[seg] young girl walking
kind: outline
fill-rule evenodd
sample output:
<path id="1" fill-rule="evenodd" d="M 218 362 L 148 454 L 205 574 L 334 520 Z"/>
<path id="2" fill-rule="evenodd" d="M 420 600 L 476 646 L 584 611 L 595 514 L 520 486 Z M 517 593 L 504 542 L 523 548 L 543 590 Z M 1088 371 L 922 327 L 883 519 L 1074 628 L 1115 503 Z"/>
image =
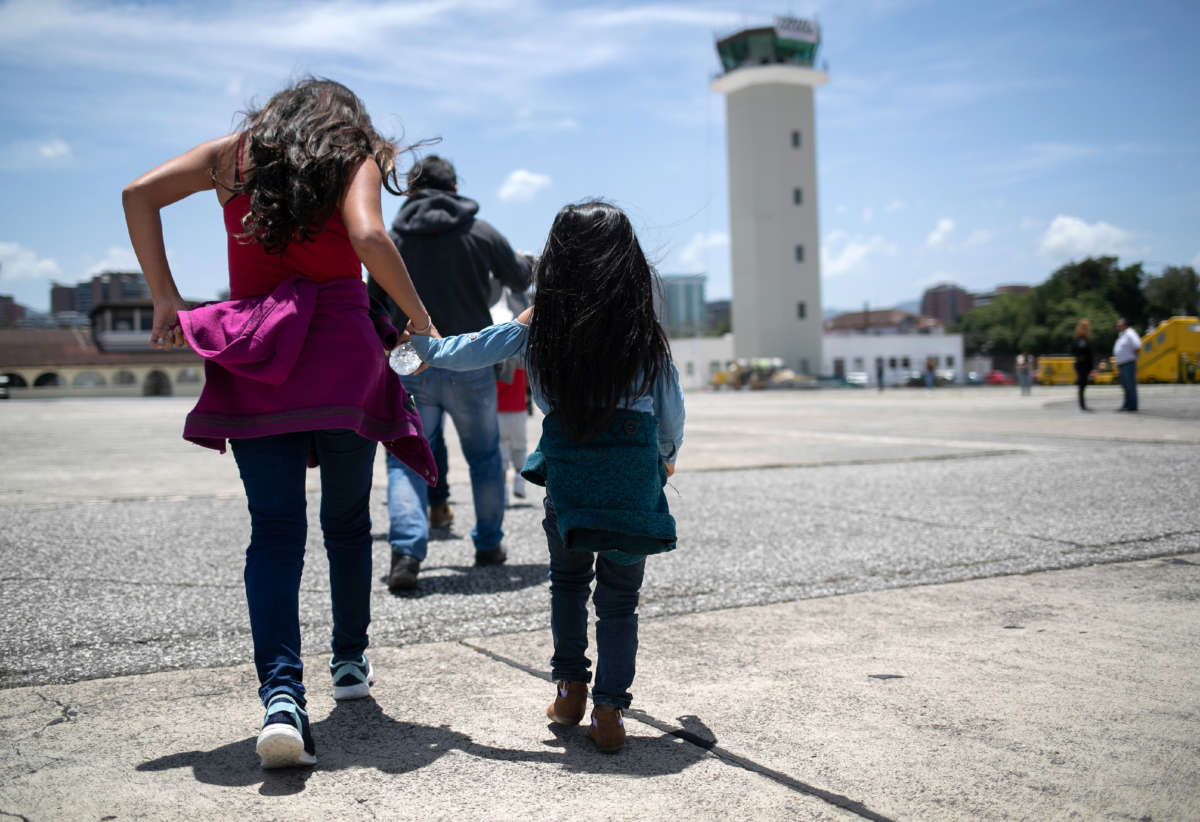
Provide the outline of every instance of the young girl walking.
<path id="1" fill-rule="evenodd" d="M 414 405 L 386 364 L 384 347 L 399 337 L 386 321 L 372 318 L 360 271 L 363 264 L 422 333 L 437 333 L 382 222 L 380 187 L 400 194 L 395 171 L 396 147 L 377 133 L 357 96 L 338 83 L 310 78 L 273 96 L 262 108 L 249 112 L 240 132 L 206 142 L 144 174 L 124 189 L 123 200 L 131 241 L 154 299 L 151 346 L 167 349 L 188 344 L 205 359 L 205 388 L 184 426 L 185 439 L 223 452 L 229 439 L 245 490 L 252 524 L 244 574 L 260 697 L 266 712 L 256 749 L 265 768 L 313 764 L 317 761 L 307 713 L 301 658 L 298 598 L 306 538 L 305 467 L 321 466 L 320 518 L 329 567 L 333 619 L 330 670 L 335 700 L 368 697 L 374 672 L 366 658 L 372 576 L 369 501 L 377 441 L 432 483 L 436 474 Z M 188 309 L 173 280 L 164 248 L 160 209 L 194 193 L 215 189 L 228 235 L 230 301 Z"/>
<path id="2" fill-rule="evenodd" d="M 601 752 L 616 753 L 626 741 L 622 713 L 630 706 L 637 645 L 637 607 L 647 555 L 674 549 L 677 533 L 662 490 L 674 467 L 682 437 L 684 414 L 682 394 L 665 335 L 654 313 L 655 276 L 640 247 L 628 217 L 613 205 L 595 201 L 564 207 L 556 217 L 536 268 L 534 305 L 511 322 L 444 339 L 416 336 L 412 340 L 423 360 L 443 369 L 468 370 L 523 354 L 534 400 L 546 415 L 538 447 L 525 463 L 524 478 L 546 487 L 544 527 L 549 545 L 551 621 L 554 648 L 551 665 L 558 692 L 545 713 L 553 722 L 574 725 L 585 715 L 591 662 L 587 656 L 587 605 L 591 582 L 595 580 L 597 660 L 589 735 Z"/>

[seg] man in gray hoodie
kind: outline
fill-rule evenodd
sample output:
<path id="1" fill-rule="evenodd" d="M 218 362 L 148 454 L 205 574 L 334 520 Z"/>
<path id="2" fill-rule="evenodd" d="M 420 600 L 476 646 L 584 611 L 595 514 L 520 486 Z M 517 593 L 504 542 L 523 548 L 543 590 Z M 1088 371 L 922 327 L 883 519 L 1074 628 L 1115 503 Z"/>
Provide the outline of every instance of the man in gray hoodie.
<path id="1" fill-rule="evenodd" d="M 390 233 L 406 264 L 415 287 L 442 335 L 475 332 L 492 324 L 490 310 L 492 277 L 515 292 L 525 292 L 531 281 L 531 267 L 527 258 L 516 253 L 493 225 L 476 218 L 478 202 L 458 194 L 454 165 L 432 154 L 412 166 L 407 181 L 410 196 L 399 209 Z M 495 372 L 492 367 L 461 373 L 431 367 L 419 375 L 403 377 L 402 382 L 415 401 L 428 440 L 440 437 L 445 413 L 451 416 L 469 467 L 476 523 L 472 531 L 476 565 L 497 565 L 507 560 L 503 547 L 504 475 L 499 448 Z M 387 584 L 392 591 L 415 588 L 421 563 L 427 555 L 429 519 L 428 486 L 414 471 L 388 455 L 389 542 L 393 553 Z M 375 282 L 367 280 L 370 296 L 387 307 L 397 328 L 403 328 L 408 320 Z M 436 521 L 447 523 L 450 515 L 448 503 L 432 512 Z"/>

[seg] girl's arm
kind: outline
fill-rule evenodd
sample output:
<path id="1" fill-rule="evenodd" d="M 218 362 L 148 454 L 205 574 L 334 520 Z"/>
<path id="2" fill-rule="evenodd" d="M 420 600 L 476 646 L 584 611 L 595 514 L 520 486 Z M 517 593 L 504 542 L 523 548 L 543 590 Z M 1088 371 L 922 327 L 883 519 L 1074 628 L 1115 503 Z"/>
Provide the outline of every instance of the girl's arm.
<path id="1" fill-rule="evenodd" d="M 162 208 L 197 192 L 214 189 L 213 172 L 218 166 L 222 152 L 236 151 L 237 134 L 235 134 L 206 142 L 162 164 L 137 178 L 123 189 L 122 200 L 131 243 L 154 301 L 154 307 L 151 346 L 168 350 L 186 345 L 176 312 L 189 309 L 177 290 L 166 256 L 160 212 Z"/>
<path id="2" fill-rule="evenodd" d="M 468 333 L 439 339 L 413 334 L 411 341 L 421 359 L 433 367 L 459 371 L 472 370 L 495 364 L 514 356 L 524 355 L 529 328 L 518 319 L 509 322 L 488 327 L 478 332 Z"/>
<path id="3" fill-rule="evenodd" d="M 437 335 L 428 312 L 417 294 L 403 260 L 387 232 L 382 219 L 381 198 L 382 176 L 378 165 L 369 158 L 363 161 L 353 175 L 344 196 L 341 210 L 351 243 L 357 255 L 368 271 L 372 280 L 379 284 L 405 315 L 410 318 L 409 329 L 418 333 Z"/>
<path id="4" fill-rule="evenodd" d="M 684 402 L 677 369 L 671 361 L 668 368 L 660 374 L 653 391 L 654 415 L 657 420 L 660 455 L 667 467 L 669 477 L 674 472 L 674 466 L 682 443 L 685 418 Z"/>

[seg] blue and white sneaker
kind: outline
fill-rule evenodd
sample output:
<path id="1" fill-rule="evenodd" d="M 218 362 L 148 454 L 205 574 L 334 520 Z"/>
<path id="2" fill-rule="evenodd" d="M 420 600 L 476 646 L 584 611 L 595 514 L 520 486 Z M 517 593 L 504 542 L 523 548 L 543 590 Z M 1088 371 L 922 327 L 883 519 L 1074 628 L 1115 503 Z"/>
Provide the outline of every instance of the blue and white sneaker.
<path id="1" fill-rule="evenodd" d="M 374 683 L 373 668 L 363 654 L 356 660 L 339 659 L 335 657 L 330 660 L 330 670 L 333 682 L 333 696 L 335 700 L 348 700 L 364 698 L 370 696 L 370 686 Z"/>
<path id="2" fill-rule="evenodd" d="M 256 748 L 264 769 L 314 765 L 317 761 L 307 713 L 290 694 L 281 692 L 273 695 L 268 702 L 262 729 L 258 737 Z"/>

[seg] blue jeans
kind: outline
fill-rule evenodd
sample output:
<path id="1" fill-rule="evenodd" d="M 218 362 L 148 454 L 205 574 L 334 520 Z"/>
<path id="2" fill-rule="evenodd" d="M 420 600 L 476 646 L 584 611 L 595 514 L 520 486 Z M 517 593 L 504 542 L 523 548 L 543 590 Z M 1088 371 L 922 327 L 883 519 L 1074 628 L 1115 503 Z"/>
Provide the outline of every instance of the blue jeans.
<path id="1" fill-rule="evenodd" d="M 320 464 L 321 490 L 320 519 L 329 567 L 333 625 L 331 647 L 336 658 L 357 658 L 367 648 L 372 568 L 369 504 L 376 444 L 349 430 L 324 430 L 231 440 L 231 447 L 245 488 L 251 520 L 251 534 L 244 575 L 254 649 L 254 660 L 260 684 L 259 694 L 264 705 L 275 692 L 287 691 L 304 705 L 298 602 L 307 533 L 305 479 L 310 446 L 314 447 Z"/>
<path id="2" fill-rule="evenodd" d="M 505 501 L 504 475 L 500 455 L 494 368 L 489 367 L 460 373 L 432 367 L 421 374 L 401 378 L 405 388 L 412 396 L 421 417 L 426 438 L 432 442 L 442 436 L 444 414 L 449 414 L 459 435 L 460 443 L 469 468 L 476 523 L 471 533 L 476 552 L 492 550 L 501 544 Z M 427 554 L 429 488 L 420 476 L 389 454 L 387 458 L 388 479 L 389 541 L 393 551 L 424 560 Z"/>
<path id="3" fill-rule="evenodd" d="M 444 431 L 439 431 L 436 437 L 428 439 L 438 475 L 436 485 L 428 490 L 428 502 L 430 506 L 440 506 L 447 503 L 450 495 L 448 481 L 448 456 L 444 436 Z"/>
<path id="4" fill-rule="evenodd" d="M 1137 360 L 1118 364 L 1118 376 L 1124 395 L 1122 409 L 1132 411 L 1138 410 L 1137 393 Z"/>
<path id="5" fill-rule="evenodd" d="M 554 681 L 591 682 L 590 661 L 587 656 L 587 606 L 592 579 L 596 580 L 594 603 L 596 614 L 597 668 L 592 694 L 594 703 L 628 708 L 632 699 L 629 689 L 634 679 L 638 637 L 638 617 L 636 613 L 646 560 L 630 565 L 616 563 L 594 553 L 568 550 L 559 536 L 554 508 L 547 496 L 544 501 L 545 517 L 543 524 L 547 536 L 550 559 L 551 623 L 554 651 L 551 663 Z"/>

